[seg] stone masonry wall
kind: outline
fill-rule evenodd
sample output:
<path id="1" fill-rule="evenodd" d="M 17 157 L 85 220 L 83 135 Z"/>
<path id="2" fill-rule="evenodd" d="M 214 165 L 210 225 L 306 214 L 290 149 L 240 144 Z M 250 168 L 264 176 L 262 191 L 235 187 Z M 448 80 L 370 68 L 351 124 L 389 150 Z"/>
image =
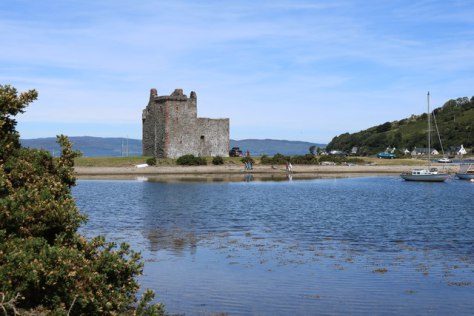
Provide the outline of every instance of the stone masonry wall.
<path id="1" fill-rule="evenodd" d="M 181 89 L 177 89 L 169 96 L 158 96 L 156 90 L 152 89 L 150 95 L 150 101 L 145 110 L 143 116 L 143 154 L 163 158 L 165 157 L 174 158 L 187 154 L 192 154 L 196 156 L 228 156 L 229 146 L 229 119 L 219 119 L 197 118 L 197 98 L 195 92 L 191 92 L 190 97 L 185 96 Z"/>

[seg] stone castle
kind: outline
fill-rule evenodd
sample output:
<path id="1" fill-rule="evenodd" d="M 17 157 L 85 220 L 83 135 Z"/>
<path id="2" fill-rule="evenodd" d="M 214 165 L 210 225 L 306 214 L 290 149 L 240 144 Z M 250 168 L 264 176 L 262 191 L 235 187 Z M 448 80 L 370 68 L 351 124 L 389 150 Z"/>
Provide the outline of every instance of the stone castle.
<path id="1" fill-rule="evenodd" d="M 152 156 L 160 158 L 176 158 L 186 154 L 192 154 L 196 156 L 220 156 L 225 157 L 229 155 L 229 119 L 217 119 L 201 118 L 197 117 L 197 97 L 194 91 L 191 92 L 189 98 L 184 94 L 182 89 L 176 89 L 170 96 L 158 96 L 156 89 L 151 89 L 149 103 L 143 111 L 142 121 L 143 125 L 143 136 L 142 140 L 144 156 Z"/>

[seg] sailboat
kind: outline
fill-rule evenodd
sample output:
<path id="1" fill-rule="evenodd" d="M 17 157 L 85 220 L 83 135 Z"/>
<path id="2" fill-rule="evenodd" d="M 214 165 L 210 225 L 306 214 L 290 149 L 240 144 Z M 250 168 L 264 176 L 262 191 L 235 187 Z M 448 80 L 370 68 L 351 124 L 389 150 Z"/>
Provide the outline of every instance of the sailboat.
<path id="1" fill-rule="evenodd" d="M 423 169 L 413 169 L 411 172 L 403 173 L 400 175 L 404 180 L 409 181 L 438 182 L 443 182 L 449 178 L 449 175 L 445 173 L 439 172 L 437 168 L 431 167 L 431 123 L 430 100 L 430 94 L 428 91 L 427 96 L 428 116 L 428 163 L 427 168 Z"/>
<path id="2" fill-rule="evenodd" d="M 456 177 L 463 180 L 474 180 L 474 165 L 472 164 L 462 164 L 461 166 L 460 164 L 460 169 L 458 173 L 456 173 Z"/>

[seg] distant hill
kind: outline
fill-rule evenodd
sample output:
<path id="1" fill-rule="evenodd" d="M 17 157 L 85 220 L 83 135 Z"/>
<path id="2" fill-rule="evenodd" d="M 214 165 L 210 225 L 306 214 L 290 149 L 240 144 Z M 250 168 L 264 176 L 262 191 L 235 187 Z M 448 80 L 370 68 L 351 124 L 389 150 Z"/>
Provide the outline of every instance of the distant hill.
<path id="1" fill-rule="evenodd" d="M 303 154 L 308 153 L 309 146 L 314 145 L 321 147 L 326 146 L 322 144 L 314 144 L 309 142 L 265 139 L 264 140 L 252 139 L 245 139 L 243 140 L 230 140 L 231 147 L 239 147 L 244 151 L 249 150 L 252 155 L 259 155 L 263 154 L 272 155 L 276 153 L 281 153 L 287 155 Z M 127 142 L 126 138 L 107 138 L 84 136 L 70 138 L 75 149 L 80 150 L 84 156 L 90 157 L 105 156 L 121 156 Z M 60 147 L 56 142 L 56 138 L 52 137 L 48 138 L 26 139 L 21 140 L 22 145 L 26 147 L 44 149 L 49 151 L 57 156 L 59 155 Z M 140 156 L 142 153 L 142 145 L 141 140 L 135 139 L 128 139 L 129 154 L 132 156 Z"/>
<path id="2" fill-rule="evenodd" d="M 389 146 L 394 146 L 400 149 L 408 148 L 410 150 L 416 147 L 427 147 L 427 113 L 420 115 L 413 115 L 408 118 L 392 122 L 387 122 L 383 124 L 366 129 L 356 133 L 347 133 L 334 137 L 331 142 L 326 146 L 328 150 L 338 149 L 339 150 L 349 151 L 354 147 L 359 147 L 359 153 L 364 154 L 373 154 L 379 151 L 384 150 Z M 444 149 L 459 146 L 463 144 L 465 148 L 470 148 L 474 147 L 474 98 L 463 97 L 455 100 L 449 100 L 442 107 L 436 108 L 433 112 L 437 122 Z M 436 128 L 433 123 L 432 146 L 440 151 L 441 147 L 436 132 Z"/>
<path id="3" fill-rule="evenodd" d="M 277 140 L 269 139 L 245 139 L 241 140 L 231 140 L 230 143 L 231 147 L 239 147 L 245 153 L 248 149 L 251 154 L 255 156 L 259 156 L 263 154 L 272 155 L 279 153 L 286 155 L 300 155 L 309 153 L 309 147 L 313 145 L 320 147 L 325 147 L 325 144 L 317 144 L 308 142 L 300 141 Z"/>
<path id="4" fill-rule="evenodd" d="M 69 137 L 73 144 L 73 148 L 82 152 L 84 156 L 90 157 L 103 156 L 107 156 L 118 157 L 122 155 L 122 150 L 125 151 L 125 146 L 128 141 L 124 138 L 107 138 L 84 136 L 77 137 Z M 26 147 L 42 149 L 45 149 L 58 156 L 60 152 L 60 148 L 56 141 L 56 137 L 51 137 L 47 138 L 27 139 L 21 139 L 21 144 Z M 142 153 L 142 145 L 141 140 L 133 139 L 128 139 L 129 156 L 140 156 Z"/>

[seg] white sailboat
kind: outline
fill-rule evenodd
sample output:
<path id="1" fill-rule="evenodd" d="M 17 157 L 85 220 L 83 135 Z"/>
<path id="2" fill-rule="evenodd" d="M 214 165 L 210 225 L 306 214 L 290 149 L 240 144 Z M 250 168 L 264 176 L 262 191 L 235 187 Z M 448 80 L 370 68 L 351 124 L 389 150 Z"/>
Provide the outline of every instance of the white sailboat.
<path id="1" fill-rule="evenodd" d="M 438 182 L 443 182 L 449 178 L 449 175 L 445 173 L 439 172 L 437 168 L 431 167 L 431 123 L 430 100 L 430 94 L 429 91 L 427 95 L 428 117 L 428 163 L 427 168 L 423 169 L 413 169 L 411 172 L 403 173 L 400 175 L 404 180 L 409 181 Z"/>

